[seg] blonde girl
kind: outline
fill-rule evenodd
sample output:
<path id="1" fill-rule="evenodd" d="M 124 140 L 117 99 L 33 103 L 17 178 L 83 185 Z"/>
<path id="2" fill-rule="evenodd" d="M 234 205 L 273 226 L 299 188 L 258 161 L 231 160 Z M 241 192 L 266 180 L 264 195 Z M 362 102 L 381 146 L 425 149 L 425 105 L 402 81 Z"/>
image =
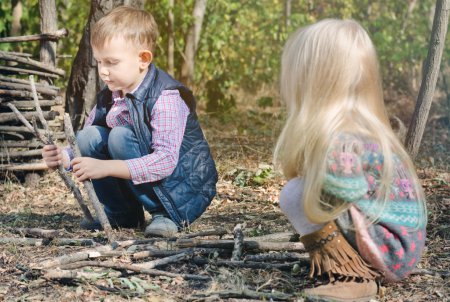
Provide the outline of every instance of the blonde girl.
<path id="1" fill-rule="evenodd" d="M 281 86 L 282 97 L 287 107 L 287 121 L 276 145 L 274 159 L 288 180 L 280 195 L 280 206 L 298 233 L 310 254 L 311 266 L 310 277 L 326 275 L 329 282 L 315 288 L 306 290 L 307 295 L 329 298 L 339 301 L 367 301 L 377 295 L 377 280 L 396 281 L 408 275 L 420 259 L 425 241 L 426 214 L 425 199 L 411 160 L 391 128 L 384 104 L 377 55 L 373 44 L 366 31 L 356 21 L 327 19 L 301 29 L 294 33 L 285 45 L 282 57 Z"/>

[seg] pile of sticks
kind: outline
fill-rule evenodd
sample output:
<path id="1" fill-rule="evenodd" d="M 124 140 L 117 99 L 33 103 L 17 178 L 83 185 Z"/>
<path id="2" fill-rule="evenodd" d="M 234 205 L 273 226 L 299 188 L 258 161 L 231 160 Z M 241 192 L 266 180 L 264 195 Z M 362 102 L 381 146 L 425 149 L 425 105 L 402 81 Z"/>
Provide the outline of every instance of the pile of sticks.
<path id="1" fill-rule="evenodd" d="M 245 239 L 240 225 L 236 225 L 232 235 L 223 229 L 207 230 L 195 233 L 181 233 L 178 237 L 122 240 L 107 244 L 103 244 L 87 239 L 69 239 L 59 238 L 64 232 L 56 230 L 28 229 L 21 228 L 14 231 L 24 236 L 42 237 L 40 238 L 17 238 L 17 245 L 84 245 L 88 247 L 75 252 L 24 265 L 19 263 L 16 267 L 22 271 L 21 280 L 37 280 L 42 283 L 47 282 L 61 282 L 65 284 L 76 282 L 86 282 L 96 285 L 99 280 L 122 278 L 139 275 L 160 276 L 195 282 L 206 285 L 217 277 L 206 269 L 206 267 L 228 267 L 234 269 L 259 269 L 292 272 L 301 268 L 305 271 L 309 263 L 308 256 L 305 252 L 303 244 L 299 242 L 290 242 L 296 236 L 291 233 L 277 233 L 270 236 L 253 237 Z M 195 301 L 201 301 L 213 295 L 223 298 L 230 297 L 237 297 L 273 300 L 288 300 L 294 295 L 273 291 L 256 291 L 250 287 L 236 291 L 225 290 L 221 291 L 196 293 L 184 299 Z M 11 243 L 14 239 L 1 238 L 0 242 Z M 275 238 L 282 241 L 266 241 Z M 104 290 L 114 291 L 113 287 Z M 230 239 L 223 239 L 224 236 Z"/>
<path id="2" fill-rule="evenodd" d="M 32 55 L 27 53 L 0 51 L 0 170 L 15 170 L 30 171 L 47 169 L 40 159 L 42 143 L 35 138 L 28 128 L 24 127 L 8 106 L 8 104 L 12 104 L 21 111 L 22 115 L 29 121 L 37 117 L 33 100 L 33 93 L 28 79 L 31 74 L 39 78 L 35 86 L 36 94 L 46 120 L 51 121 L 51 126 L 54 130 L 54 139 L 64 139 L 64 133 L 56 131 L 62 127 L 58 118 L 59 112 L 54 110 L 55 106 L 62 105 L 63 101 L 59 88 L 53 85 L 53 81 L 65 75 L 63 70 L 42 62 L 32 59 Z M 63 29 L 51 34 L 36 35 L 16 37 L 0 38 L 0 43 L 23 42 L 37 40 L 56 40 L 67 35 L 67 30 Z"/>

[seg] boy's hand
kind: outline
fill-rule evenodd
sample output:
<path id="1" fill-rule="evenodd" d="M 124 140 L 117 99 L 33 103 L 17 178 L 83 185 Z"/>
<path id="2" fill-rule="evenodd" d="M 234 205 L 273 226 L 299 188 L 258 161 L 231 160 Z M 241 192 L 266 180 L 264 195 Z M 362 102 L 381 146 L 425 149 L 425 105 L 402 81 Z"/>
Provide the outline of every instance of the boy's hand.
<path id="1" fill-rule="evenodd" d="M 103 178 L 108 176 L 107 167 L 104 160 L 100 160 L 88 157 L 79 157 L 72 159 L 71 164 L 73 168 L 73 171 L 78 181 L 83 181 L 91 179 L 98 179 Z"/>
<path id="2" fill-rule="evenodd" d="M 59 147 L 55 145 L 45 145 L 42 150 L 42 156 L 47 166 L 51 169 L 56 169 L 62 162 L 63 164 L 63 155 L 62 155 L 60 147 Z"/>

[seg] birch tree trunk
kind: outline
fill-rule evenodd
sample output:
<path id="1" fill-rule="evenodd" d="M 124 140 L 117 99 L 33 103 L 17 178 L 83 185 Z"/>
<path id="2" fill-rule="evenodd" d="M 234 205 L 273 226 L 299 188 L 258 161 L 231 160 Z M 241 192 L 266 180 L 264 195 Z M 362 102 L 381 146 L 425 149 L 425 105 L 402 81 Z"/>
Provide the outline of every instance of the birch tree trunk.
<path id="1" fill-rule="evenodd" d="M 407 150 L 413 159 L 417 156 L 421 141 L 423 135 L 436 86 L 442 54 L 443 52 L 447 30 L 450 6 L 450 0 L 437 0 L 435 11 L 433 25 L 429 45 L 428 54 L 425 62 L 425 66 L 421 85 L 413 117 L 407 133 L 405 144 Z"/>
<path id="2" fill-rule="evenodd" d="M 12 13 L 12 18 L 11 25 L 10 36 L 16 36 L 20 35 L 21 31 L 21 26 L 20 22 L 23 12 L 21 0 L 13 0 L 11 1 Z"/>
<path id="3" fill-rule="evenodd" d="M 290 21 L 291 15 L 291 6 L 292 0 L 285 0 L 285 8 L 284 12 L 285 16 L 285 27 L 288 28 L 289 28 L 291 24 L 291 19 Z"/>
<path id="4" fill-rule="evenodd" d="M 39 0 L 40 20 L 40 24 L 41 33 L 45 33 L 54 32 L 58 29 L 57 26 L 57 20 L 56 5 L 55 0 Z M 40 55 L 40 61 L 50 66 L 56 66 L 56 42 L 41 40 Z"/>
<path id="5" fill-rule="evenodd" d="M 170 75 L 174 76 L 175 69 L 174 66 L 174 11 L 173 13 L 174 5 L 174 0 L 169 0 L 168 24 L 167 33 L 168 37 L 167 54 L 168 70 L 167 70 Z"/>
<path id="6" fill-rule="evenodd" d="M 206 9 L 207 4 L 207 0 L 196 0 L 195 3 L 193 13 L 194 22 L 190 28 L 186 37 L 186 41 L 184 53 L 184 61 L 181 70 L 181 81 L 185 84 L 189 86 L 193 83 L 195 67 L 195 56 L 200 38 L 203 20 Z"/>
<path id="7" fill-rule="evenodd" d="M 127 5 L 143 9 L 144 0 L 92 0 L 89 17 L 80 42 L 78 51 L 72 65 L 72 68 L 68 84 L 66 95 L 65 111 L 69 113 L 75 131 L 82 128 L 85 119 L 95 104 L 97 94 L 102 84 L 97 72 L 97 65 L 94 59 L 90 43 L 90 35 L 92 26 L 102 17 L 114 8 L 123 5 Z"/>

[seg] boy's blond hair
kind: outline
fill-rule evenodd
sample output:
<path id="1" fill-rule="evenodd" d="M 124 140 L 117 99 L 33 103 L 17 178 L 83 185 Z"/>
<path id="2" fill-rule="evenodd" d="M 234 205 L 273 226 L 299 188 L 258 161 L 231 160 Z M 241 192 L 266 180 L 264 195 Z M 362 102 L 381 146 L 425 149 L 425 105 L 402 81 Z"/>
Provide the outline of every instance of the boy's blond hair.
<path id="1" fill-rule="evenodd" d="M 394 153 L 407 164 L 408 169 L 412 174 L 415 190 L 419 196 L 418 200 L 422 205 L 422 216 L 426 221 L 426 207 L 423 203 L 425 199 L 410 158 L 390 126 L 384 103 L 382 87 L 376 51 L 372 42 L 365 30 L 354 20 L 344 20 L 326 19 L 301 29 L 292 35 L 284 47 L 281 72 L 281 93 L 288 109 L 287 121 L 275 148 L 274 159 L 288 179 L 300 176 L 305 178 L 305 189 L 303 195 L 305 213 L 310 221 L 316 223 L 324 223 L 336 218 L 349 207 L 349 202 L 337 206 L 321 199 L 321 195 L 326 168 L 324 159 L 334 138 L 342 132 L 346 132 L 369 138 L 378 143 L 384 156 L 384 162 L 381 180 L 380 197 L 377 201 L 383 208 L 387 201 L 393 179 Z"/>
<path id="2" fill-rule="evenodd" d="M 136 47 L 150 50 L 153 53 L 155 49 L 157 39 L 159 34 L 157 25 L 152 15 L 145 11 L 127 6 L 121 6 L 116 8 L 96 22 L 92 29 L 91 36 L 91 45 L 97 48 L 101 48 L 114 37 L 121 36 L 126 40 L 134 43 Z"/>

